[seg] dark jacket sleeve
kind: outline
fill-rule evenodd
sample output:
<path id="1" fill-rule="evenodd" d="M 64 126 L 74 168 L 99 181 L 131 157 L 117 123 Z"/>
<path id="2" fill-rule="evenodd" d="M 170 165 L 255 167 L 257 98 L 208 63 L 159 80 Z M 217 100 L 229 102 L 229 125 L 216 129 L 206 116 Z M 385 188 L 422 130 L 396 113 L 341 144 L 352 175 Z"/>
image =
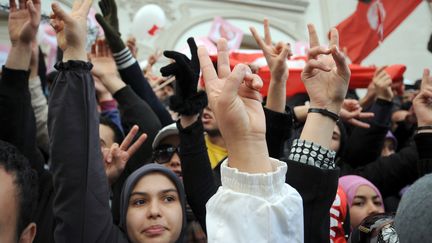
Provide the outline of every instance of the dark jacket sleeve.
<path id="1" fill-rule="evenodd" d="M 132 87 L 132 88 L 138 96 L 148 103 L 149 106 L 151 107 L 158 117 L 163 127 L 170 124 L 174 122 L 173 121 L 168 111 L 159 100 L 156 96 L 153 90 L 148 82 L 144 76 L 141 70 L 137 61 L 135 63 L 127 68 L 118 70 L 123 81 Z"/>
<path id="2" fill-rule="evenodd" d="M 59 63 L 56 67 L 60 71 L 53 85 L 49 103 L 48 127 L 49 126 L 51 154 L 51 169 L 53 173 L 55 194 L 54 205 L 53 209 L 56 222 L 54 237 L 56 242 L 127 242 L 125 236 L 113 223 L 109 205 L 109 188 L 103 165 L 99 139 L 99 124 L 93 80 L 90 72 L 91 64 L 78 61 L 70 61 L 66 63 Z"/>
<path id="3" fill-rule="evenodd" d="M 287 106 L 287 113 L 282 113 L 273 111 L 269 109 L 265 108 L 264 109 L 266 121 L 266 138 L 269 154 L 270 157 L 279 159 L 279 158 L 283 157 L 283 149 L 285 141 L 289 138 L 292 129 L 293 121 L 290 108 Z"/>
<path id="4" fill-rule="evenodd" d="M 204 131 L 201 119 L 197 119 L 199 120 L 186 128 L 182 128 L 179 121 L 176 123 L 180 133 L 180 155 L 183 177 L 183 181 L 188 202 L 193 212 L 204 230 L 206 230 L 205 218 L 206 216 L 206 203 L 216 192 L 218 187 L 215 181 L 208 156 L 204 138 Z"/>
<path id="5" fill-rule="evenodd" d="M 345 163 L 349 163 L 353 168 L 360 166 L 365 165 L 374 161 L 380 157 L 385 138 L 390 126 L 392 103 L 384 100 L 378 99 L 373 105 L 371 109 L 375 116 L 370 123 L 370 128 L 365 128 L 355 127 L 350 136 L 347 143 L 347 148 L 342 159 Z"/>
<path id="6" fill-rule="evenodd" d="M 417 149 L 419 156 L 419 160 L 417 165 L 418 169 L 419 177 L 421 177 L 427 174 L 432 173 L 432 133 L 421 133 L 414 136 L 415 143 L 417 147 Z"/>
<path id="7" fill-rule="evenodd" d="M 134 172 L 137 169 L 147 163 L 151 162 L 152 152 L 152 143 L 156 135 L 161 128 L 160 121 L 153 111 L 144 100 L 137 96 L 133 90 L 129 86 L 125 86 L 114 94 L 114 97 L 118 102 L 121 115 L 122 126 L 127 134 L 134 125 L 138 125 L 140 129 L 136 136 L 137 139 L 142 133 L 147 133 L 147 138 L 145 142 L 129 160 L 123 172 L 118 179 L 112 186 L 113 197 L 112 198 L 112 213 L 114 218 L 114 222 L 118 223 L 120 218 L 120 198 L 123 185 L 128 176 Z"/>
<path id="8" fill-rule="evenodd" d="M 330 208 L 336 196 L 339 174 L 339 169 L 322 169 L 312 166 L 289 160 L 287 161 L 288 169 L 286 177 L 286 182 L 297 190 L 301 196 L 303 201 L 304 225 L 304 243 L 329 242 L 330 232 Z"/>
<path id="9" fill-rule="evenodd" d="M 1 139 L 10 143 L 17 147 L 21 153 L 31 160 L 32 167 L 39 173 L 43 173 L 44 160 L 40 152 L 37 148 L 36 139 L 36 129 L 34 113 L 31 104 L 31 96 L 28 87 L 29 71 L 14 70 L 3 67 L 2 78 L 0 84 L 0 139 Z"/>
<path id="10" fill-rule="evenodd" d="M 126 134 L 135 125 L 139 125 L 140 130 L 136 137 L 143 133 L 147 133 L 147 139 L 140 148 L 130 160 L 126 167 L 127 170 L 134 171 L 146 163 L 150 162 L 152 154 L 152 143 L 159 130 L 162 128 L 159 120 L 157 116 L 148 104 L 143 100 L 132 90 L 130 86 L 126 86 L 115 93 L 114 97 L 118 102 L 121 115 L 122 124 Z"/>
<path id="11" fill-rule="evenodd" d="M 3 67 L 2 76 L 0 83 L 0 139 L 8 142 L 16 146 L 25 157 L 30 161 L 32 168 L 36 170 L 38 174 L 38 183 L 39 187 L 38 200 L 38 205 L 35 214 L 35 219 L 37 226 L 37 233 L 34 242 L 41 243 L 54 242 L 53 233 L 54 222 L 52 210 L 53 194 L 52 178 L 50 173 L 43 168 L 44 160 L 37 148 L 36 139 L 36 130 L 35 119 L 31 104 L 31 99 L 28 85 L 29 71 L 14 70 Z"/>

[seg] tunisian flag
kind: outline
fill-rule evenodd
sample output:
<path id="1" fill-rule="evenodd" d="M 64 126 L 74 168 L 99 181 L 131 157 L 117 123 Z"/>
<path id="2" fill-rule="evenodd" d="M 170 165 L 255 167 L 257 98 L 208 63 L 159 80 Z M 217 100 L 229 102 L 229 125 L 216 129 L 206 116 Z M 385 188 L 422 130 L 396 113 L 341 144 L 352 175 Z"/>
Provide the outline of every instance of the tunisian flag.
<path id="1" fill-rule="evenodd" d="M 358 2 L 357 9 L 352 15 L 336 26 L 339 32 L 339 42 L 341 49 L 347 47 L 347 54 L 353 63 L 359 64 L 365 58 L 412 12 L 423 0 L 373 0 L 368 3 L 361 1 Z"/>

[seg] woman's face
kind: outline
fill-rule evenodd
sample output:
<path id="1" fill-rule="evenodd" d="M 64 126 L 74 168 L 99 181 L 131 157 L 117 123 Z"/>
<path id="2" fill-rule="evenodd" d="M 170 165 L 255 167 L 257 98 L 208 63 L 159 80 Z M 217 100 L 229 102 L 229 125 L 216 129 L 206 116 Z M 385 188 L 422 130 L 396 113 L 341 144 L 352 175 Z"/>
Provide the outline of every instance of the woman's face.
<path id="1" fill-rule="evenodd" d="M 127 233 L 131 241 L 135 243 L 140 242 L 175 242 L 179 237 L 181 232 L 183 220 L 183 211 L 178 192 L 173 182 L 164 175 L 159 173 L 152 173 L 141 178 L 132 191 L 129 201 L 126 219 L 127 229 Z"/>
<path id="2" fill-rule="evenodd" d="M 358 187 L 355 197 L 353 199 L 352 204 L 350 208 L 350 213 L 351 227 L 355 227 L 359 226 L 363 219 L 373 213 L 384 213 L 383 203 L 380 198 L 377 194 L 371 187 L 365 185 L 361 185 L 363 186 Z"/>

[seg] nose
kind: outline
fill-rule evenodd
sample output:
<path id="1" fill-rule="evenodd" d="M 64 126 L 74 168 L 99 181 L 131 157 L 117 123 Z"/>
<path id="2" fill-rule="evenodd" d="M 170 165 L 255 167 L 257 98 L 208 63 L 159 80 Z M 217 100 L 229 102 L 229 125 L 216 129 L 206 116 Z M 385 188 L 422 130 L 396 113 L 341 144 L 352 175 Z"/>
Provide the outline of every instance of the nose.
<path id="1" fill-rule="evenodd" d="M 369 202 L 368 209 L 368 215 L 375 214 L 375 213 L 379 213 L 380 211 L 380 207 L 376 205 L 372 202 Z"/>
<path id="2" fill-rule="evenodd" d="M 160 211 L 159 205 L 159 201 L 155 198 L 153 199 L 152 199 L 149 205 L 148 210 L 148 218 L 157 218 L 161 216 Z"/>
<path id="3" fill-rule="evenodd" d="M 181 171 L 181 162 L 177 152 L 175 152 L 169 163 L 169 166 L 172 171 L 176 173 L 182 172 Z"/>

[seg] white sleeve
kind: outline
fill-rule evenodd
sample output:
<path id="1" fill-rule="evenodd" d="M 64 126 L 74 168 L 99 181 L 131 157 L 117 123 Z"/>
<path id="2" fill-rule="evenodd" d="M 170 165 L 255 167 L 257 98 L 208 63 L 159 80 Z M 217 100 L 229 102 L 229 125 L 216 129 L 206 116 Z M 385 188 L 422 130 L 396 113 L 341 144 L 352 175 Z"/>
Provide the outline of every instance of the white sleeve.
<path id="1" fill-rule="evenodd" d="M 47 100 L 42 90 L 41 83 L 39 76 L 29 79 L 29 89 L 31 96 L 31 104 L 34 112 L 36 125 L 36 138 L 38 146 L 46 153 L 49 154 L 49 140 L 47 124 L 48 114 L 48 105 Z"/>
<path id="2" fill-rule="evenodd" d="M 271 159 L 273 172 L 268 173 L 252 174 L 240 172 L 235 168 L 228 167 L 228 159 L 221 164 L 221 171 L 222 185 L 217 192 L 206 204 L 207 215 L 206 216 L 206 222 L 208 237 L 208 242 L 294 242 L 303 242 L 303 209 L 301 197 L 297 191 L 285 182 L 287 167 L 286 163 L 279 161 L 275 159 Z"/>

